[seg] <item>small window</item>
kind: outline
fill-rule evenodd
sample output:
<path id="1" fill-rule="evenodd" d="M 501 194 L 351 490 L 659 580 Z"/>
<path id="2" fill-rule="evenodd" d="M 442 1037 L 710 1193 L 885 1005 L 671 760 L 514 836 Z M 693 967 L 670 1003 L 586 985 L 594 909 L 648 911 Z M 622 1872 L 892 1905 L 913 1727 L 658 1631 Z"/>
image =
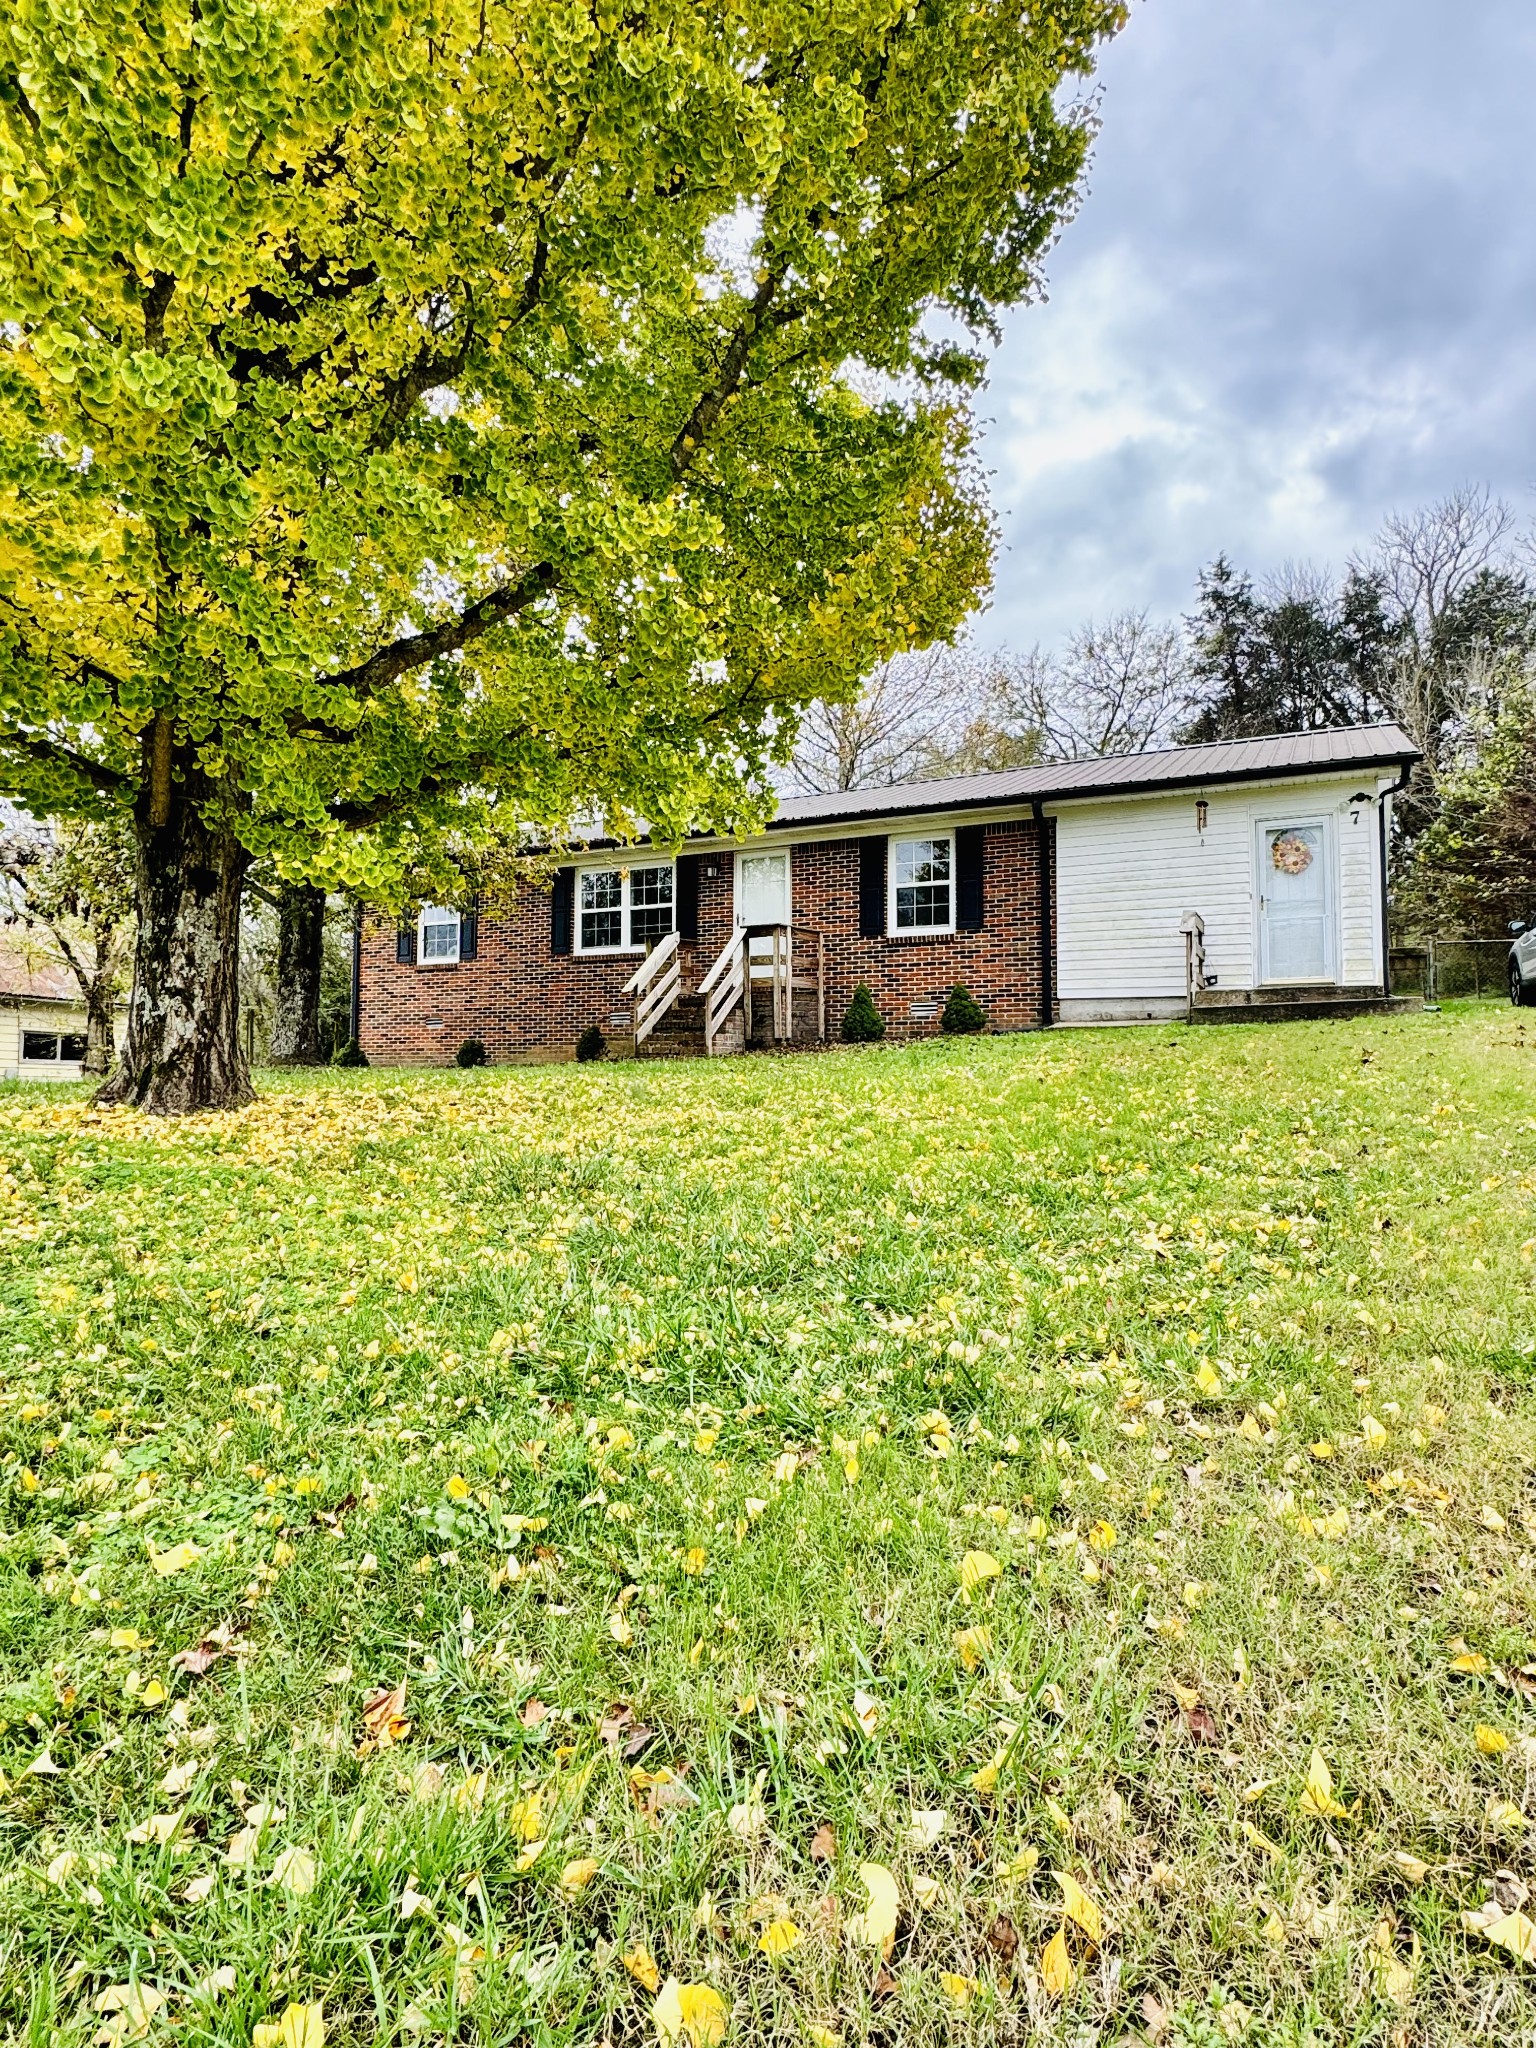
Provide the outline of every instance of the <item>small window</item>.
<path id="1" fill-rule="evenodd" d="M 82 1034 L 62 1034 L 60 1041 L 60 1059 L 67 1062 L 84 1062 L 87 1050 L 87 1037 Z"/>
<path id="2" fill-rule="evenodd" d="M 953 931 L 952 840 L 946 835 L 894 841 L 891 850 L 892 928 L 897 932 Z"/>
<path id="3" fill-rule="evenodd" d="M 27 1061 L 56 1062 L 59 1056 L 59 1042 L 57 1034 L 37 1031 L 24 1031 L 22 1035 L 22 1058 Z"/>
<path id="4" fill-rule="evenodd" d="M 669 935 L 674 929 L 675 876 L 672 863 L 582 871 L 579 877 L 578 950 L 582 952 L 644 950 Z"/>
<path id="5" fill-rule="evenodd" d="M 460 956 L 460 918 L 456 911 L 440 906 L 424 906 L 420 919 L 420 961 L 431 964 L 456 963 Z"/>

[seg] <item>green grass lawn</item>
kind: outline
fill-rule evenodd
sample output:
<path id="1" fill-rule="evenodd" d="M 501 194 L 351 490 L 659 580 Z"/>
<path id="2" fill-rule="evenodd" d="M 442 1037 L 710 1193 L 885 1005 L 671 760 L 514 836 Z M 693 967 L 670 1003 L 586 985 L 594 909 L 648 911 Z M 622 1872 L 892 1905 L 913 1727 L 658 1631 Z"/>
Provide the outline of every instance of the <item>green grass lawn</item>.
<path id="1" fill-rule="evenodd" d="M 1512 2041 L 1536 2026 L 1536 1929 L 1519 1912 L 1536 1874 L 1536 1405 L 1536 1028 L 1516 1011 L 1475 1010 L 1315 1026 L 1084 1033 L 695 1064 L 270 1078 L 253 1110 L 172 1124 L 95 1112 L 77 1090 L 0 1091 L 0 2036 L 49 2048 L 93 2042 L 706 2043 Z"/>

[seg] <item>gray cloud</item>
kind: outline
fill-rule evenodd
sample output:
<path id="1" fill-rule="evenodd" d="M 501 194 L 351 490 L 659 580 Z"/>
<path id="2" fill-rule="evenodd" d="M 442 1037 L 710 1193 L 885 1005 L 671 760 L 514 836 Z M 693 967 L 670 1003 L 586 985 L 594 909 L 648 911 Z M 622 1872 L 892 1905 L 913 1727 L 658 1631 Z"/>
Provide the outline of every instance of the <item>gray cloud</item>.
<path id="1" fill-rule="evenodd" d="M 1536 277 L 1536 11 L 1527 0 L 1143 0 L 1103 63 L 1103 126 L 1086 203 L 1052 258 L 1049 302 L 1014 313 L 992 372 L 984 448 L 1004 533 L 993 605 L 975 629 L 982 643 L 1053 641 L 1091 614 L 1143 603 L 1170 615 L 1188 608 L 1196 568 L 1222 549 L 1259 572 L 1295 557 L 1337 561 L 1370 538 L 1385 514 L 1472 480 L 1487 481 L 1529 513 L 1536 476 Z"/>

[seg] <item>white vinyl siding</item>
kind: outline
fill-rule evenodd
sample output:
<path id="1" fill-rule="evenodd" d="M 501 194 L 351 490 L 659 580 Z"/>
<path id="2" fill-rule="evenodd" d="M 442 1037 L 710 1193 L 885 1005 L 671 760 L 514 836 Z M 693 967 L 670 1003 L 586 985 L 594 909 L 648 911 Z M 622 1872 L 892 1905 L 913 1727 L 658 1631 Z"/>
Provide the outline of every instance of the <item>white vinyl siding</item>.
<path id="1" fill-rule="evenodd" d="M 1256 855 L 1258 823 L 1294 808 L 1297 817 L 1330 819 L 1338 981 L 1346 985 L 1379 985 L 1382 970 L 1376 773 L 1206 792 L 1206 830 L 1198 830 L 1196 799 L 1202 791 L 1056 807 L 1057 993 L 1063 1003 L 1172 1001 L 1185 995 L 1185 960 L 1179 921 L 1189 911 L 1204 919 L 1205 966 L 1222 990 L 1243 990 L 1258 986 Z M 1363 788 L 1374 801 L 1354 808 L 1348 798 Z"/>
<path id="2" fill-rule="evenodd" d="M 54 1041 L 61 1051 L 64 1038 L 77 1039 L 83 1047 L 87 1026 L 84 1008 L 66 1004 L 22 1002 L 13 1007 L 0 1006 L 0 1079 L 72 1080 L 80 1076 L 80 1061 L 57 1058 L 46 1062 L 24 1057 L 25 1037 L 37 1034 Z M 120 1047 L 126 1032 L 126 1008 L 120 1008 L 115 1023 L 116 1041 Z"/>

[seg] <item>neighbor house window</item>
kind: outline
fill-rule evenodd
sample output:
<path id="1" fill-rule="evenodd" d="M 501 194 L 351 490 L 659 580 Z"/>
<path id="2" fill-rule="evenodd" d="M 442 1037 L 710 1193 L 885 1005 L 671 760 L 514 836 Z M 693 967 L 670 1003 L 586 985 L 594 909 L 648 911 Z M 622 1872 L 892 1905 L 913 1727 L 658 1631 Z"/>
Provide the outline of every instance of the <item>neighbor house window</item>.
<path id="1" fill-rule="evenodd" d="M 671 933 L 674 927 L 674 870 L 671 863 L 621 868 L 581 870 L 579 881 L 578 948 L 581 952 L 643 950 Z"/>
<path id="2" fill-rule="evenodd" d="M 460 956 L 460 917 L 458 912 L 443 906 L 423 906 L 420 918 L 420 962 L 425 963 L 456 963 Z"/>
<path id="3" fill-rule="evenodd" d="M 56 1033 L 35 1031 L 22 1031 L 22 1058 L 27 1061 L 56 1062 L 59 1057 L 59 1039 Z"/>
<path id="4" fill-rule="evenodd" d="M 952 839 L 947 835 L 893 841 L 891 851 L 891 926 L 895 932 L 948 931 L 954 928 L 952 858 Z"/>
<path id="5" fill-rule="evenodd" d="M 59 1058 L 66 1062 L 76 1062 L 85 1060 L 87 1049 L 87 1037 L 83 1034 L 67 1034 L 61 1034 Z"/>

